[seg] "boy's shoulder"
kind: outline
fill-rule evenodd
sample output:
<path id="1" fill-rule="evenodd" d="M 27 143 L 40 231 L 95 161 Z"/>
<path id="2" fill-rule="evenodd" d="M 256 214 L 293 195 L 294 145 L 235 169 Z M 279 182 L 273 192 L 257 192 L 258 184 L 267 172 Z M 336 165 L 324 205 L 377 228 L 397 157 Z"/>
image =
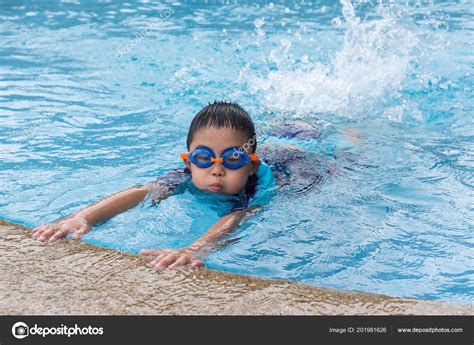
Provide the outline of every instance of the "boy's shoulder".
<path id="1" fill-rule="evenodd" d="M 175 189 L 179 185 L 185 181 L 192 172 L 186 167 L 184 168 L 178 168 L 167 172 L 158 176 L 153 182 L 158 184 L 163 187 L 171 189 Z"/>
<path id="2" fill-rule="evenodd" d="M 305 151 L 301 148 L 295 145 L 266 145 L 262 150 L 261 155 L 272 171 L 278 186 L 279 191 L 284 191 L 288 190 L 297 194 L 309 191 L 320 185 L 326 179 L 332 174 L 332 169 L 328 169 L 331 165 L 326 162 L 323 157 L 314 152 Z"/>

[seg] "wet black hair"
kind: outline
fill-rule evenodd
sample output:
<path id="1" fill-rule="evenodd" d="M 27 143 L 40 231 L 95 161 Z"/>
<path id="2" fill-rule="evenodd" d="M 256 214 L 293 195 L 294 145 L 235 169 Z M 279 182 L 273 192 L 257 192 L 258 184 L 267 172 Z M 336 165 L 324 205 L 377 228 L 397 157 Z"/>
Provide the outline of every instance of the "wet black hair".
<path id="1" fill-rule="evenodd" d="M 192 121 L 188 132 L 187 141 L 187 145 L 188 151 L 192 141 L 194 133 L 201 129 L 208 127 L 225 128 L 230 128 L 242 131 L 248 138 L 248 145 L 252 148 L 252 152 L 255 152 L 257 145 L 256 133 L 254 124 L 250 116 L 242 107 L 235 103 L 223 101 L 214 101 L 214 103 L 210 103 L 196 114 Z"/>

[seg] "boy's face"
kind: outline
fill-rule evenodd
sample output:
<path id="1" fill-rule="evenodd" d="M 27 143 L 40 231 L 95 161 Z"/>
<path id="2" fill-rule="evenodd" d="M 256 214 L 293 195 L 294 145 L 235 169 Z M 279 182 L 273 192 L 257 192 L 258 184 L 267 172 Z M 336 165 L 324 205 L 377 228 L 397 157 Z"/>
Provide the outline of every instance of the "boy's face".
<path id="1" fill-rule="evenodd" d="M 192 180 L 195 186 L 204 191 L 217 194 L 232 195 L 238 194 L 243 191 L 249 177 L 257 171 L 260 161 L 254 161 L 238 169 L 229 169 L 223 166 L 222 163 L 215 162 L 207 168 L 201 168 L 187 161 L 186 164 L 191 171 L 192 175 Z M 242 131 L 230 128 L 224 128 L 209 127 L 201 129 L 194 133 L 189 149 L 190 153 L 199 146 L 204 146 L 212 150 L 218 158 L 226 149 L 234 147 L 241 148 L 247 146 L 248 139 Z"/>

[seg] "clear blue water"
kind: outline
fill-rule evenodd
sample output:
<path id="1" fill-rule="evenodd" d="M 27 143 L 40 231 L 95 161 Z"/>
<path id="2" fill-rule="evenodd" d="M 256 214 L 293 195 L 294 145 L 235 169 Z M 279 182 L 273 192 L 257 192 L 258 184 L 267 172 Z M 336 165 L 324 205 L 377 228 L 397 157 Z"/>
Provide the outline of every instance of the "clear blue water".
<path id="1" fill-rule="evenodd" d="M 465 303 L 474 303 L 474 179 L 473 10 L 472 1 L 409 1 L 403 4 L 333 1 L 243 2 L 154 2 L 72 1 L 55 2 L 43 1 L 14 1 L 0 2 L 0 218 L 32 226 L 54 221 L 122 188 L 149 181 L 166 170 L 181 166 L 177 155 L 185 149 L 185 138 L 192 116 L 209 101 L 224 99 L 237 101 L 253 115 L 258 128 L 266 128 L 283 116 L 320 125 L 322 140 L 304 145 L 321 154 L 338 167 L 338 176 L 327 180 L 321 188 L 294 200 L 285 195 L 276 196 L 261 212 L 230 236 L 239 240 L 208 257 L 207 268 L 270 278 L 288 279 L 320 286 Z M 167 199 L 157 209 L 142 205 L 109 221 L 84 237 L 85 242 L 137 253 L 141 248 L 180 247 L 197 239 L 218 216 L 219 210 L 198 202 L 192 195 L 184 194 Z M 342 135 L 347 124 L 362 129 L 364 146 L 354 147 Z M 357 158 L 352 164 L 339 158 L 341 150 L 354 153 Z"/>

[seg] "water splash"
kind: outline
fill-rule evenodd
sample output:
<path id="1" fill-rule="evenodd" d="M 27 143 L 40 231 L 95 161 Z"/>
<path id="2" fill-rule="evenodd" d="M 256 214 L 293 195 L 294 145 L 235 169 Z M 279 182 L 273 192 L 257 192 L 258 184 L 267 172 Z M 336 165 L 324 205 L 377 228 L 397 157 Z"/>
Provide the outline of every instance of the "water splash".
<path id="1" fill-rule="evenodd" d="M 284 65 L 284 58 L 291 47 L 285 39 L 280 40 L 280 49 L 269 53 L 267 60 L 276 65 L 265 75 L 249 75 L 247 79 L 250 91 L 258 95 L 262 104 L 270 110 L 294 112 L 308 118 L 313 114 L 330 112 L 340 117 L 351 118 L 368 117 L 381 103 L 400 98 L 399 90 L 407 72 L 407 68 L 413 59 L 413 50 L 419 41 L 417 35 L 401 25 L 404 12 L 386 8 L 380 5 L 376 8 L 376 18 L 362 21 L 357 15 L 354 7 L 349 0 L 341 0 L 342 10 L 342 19 L 338 17 L 332 20 L 333 26 L 345 29 L 342 47 L 327 65 L 319 62 L 304 63 L 305 59 L 301 59 L 303 65 Z"/>

